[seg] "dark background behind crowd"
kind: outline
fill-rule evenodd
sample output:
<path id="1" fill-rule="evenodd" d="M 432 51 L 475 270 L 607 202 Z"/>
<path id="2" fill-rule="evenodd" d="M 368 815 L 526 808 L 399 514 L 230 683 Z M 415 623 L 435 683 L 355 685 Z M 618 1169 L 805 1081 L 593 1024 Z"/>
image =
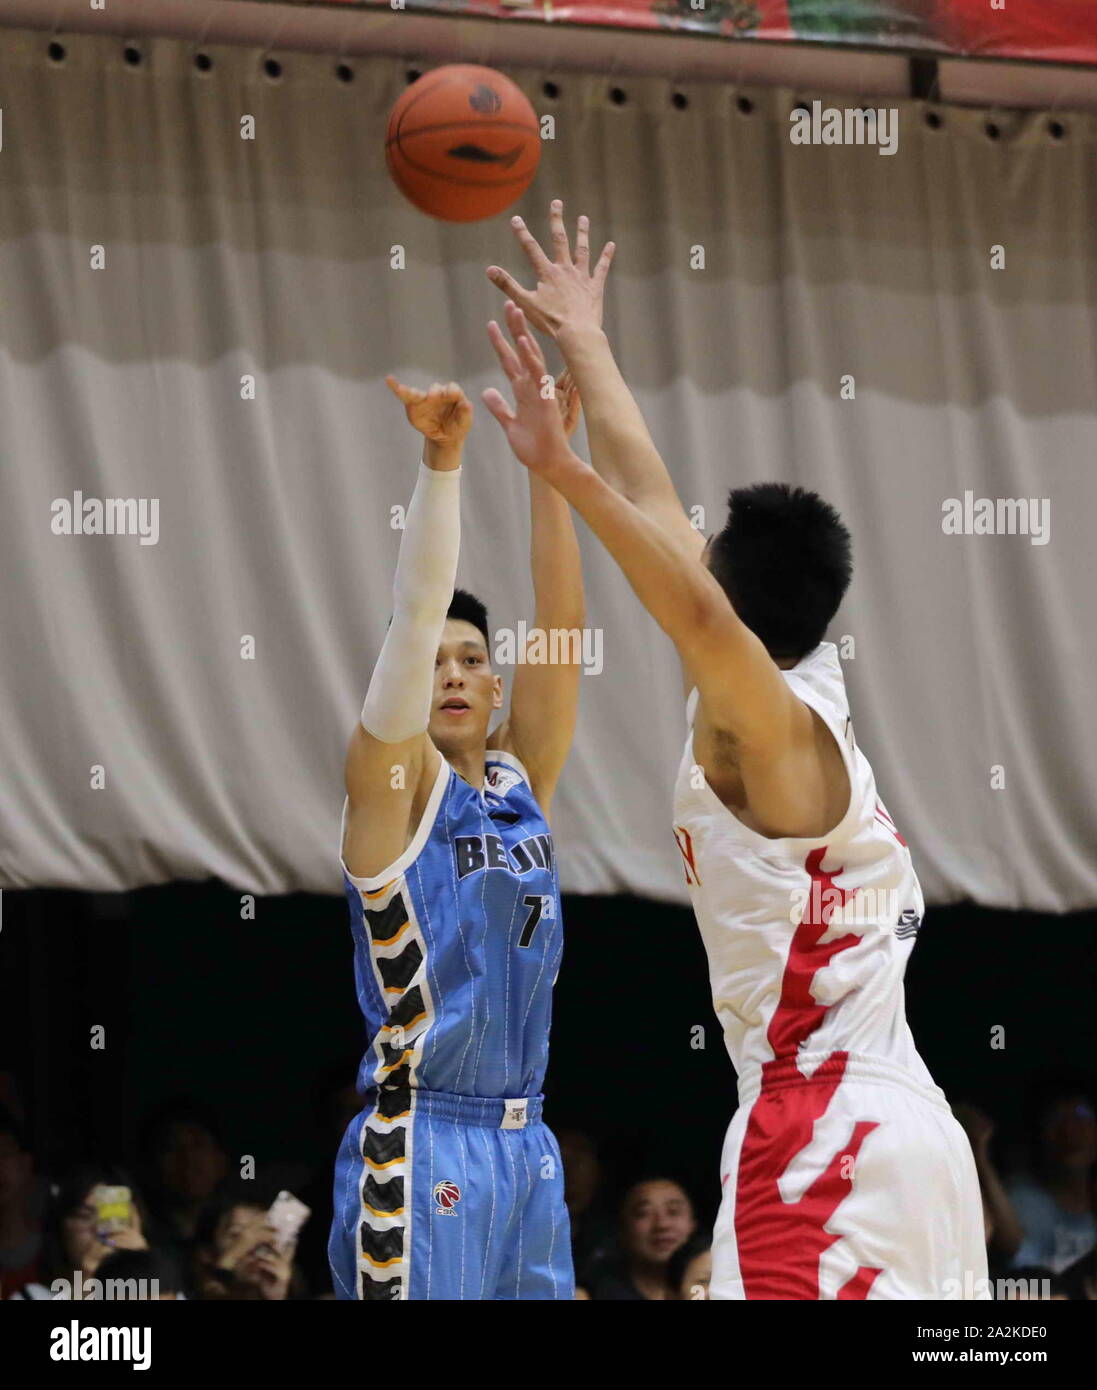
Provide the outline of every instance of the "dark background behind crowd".
<path id="1" fill-rule="evenodd" d="M 175 884 L 116 896 L 40 891 L 4 894 L 0 948 L 0 1290 L 4 1296 L 45 1297 L 55 1277 L 156 1278 L 167 1296 L 270 1299 L 331 1297 L 326 1254 L 335 1146 L 360 1104 L 353 1088 L 364 1032 L 354 995 L 350 935 L 343 899 L 303 895 L 247 901 L 222 885 Z M 690 910 L 626 897 L 565 898 L 565 955 L 556 993 L 545 1115 L 560 1140 L 579 1285 L 593 1299 L 704 1298 L 708 1279 L 708 1238 L 719 1197 L 719 1149 L 736 1100 L 734 1075 L 711 1007 L 705 958 Z M 1038 1280 L 1045 1297 L 1097 1298 L 1095 1070 L 1097 1066 L 1097 912 L 1055 917 L 961 906 L 929 910 L 907 975 L 908 1015 L 919 1049 L 969 1132 L 981 1176 L 992 1276 Z M 138 1196 L 132 1227 L 100 1240 L 90 1196 L 97 1184 L 129 1185 Z M 282 1188 L 294 1192 L 314 1213 L 289 1253 L 272 1241 L 264 1213 Z"/>

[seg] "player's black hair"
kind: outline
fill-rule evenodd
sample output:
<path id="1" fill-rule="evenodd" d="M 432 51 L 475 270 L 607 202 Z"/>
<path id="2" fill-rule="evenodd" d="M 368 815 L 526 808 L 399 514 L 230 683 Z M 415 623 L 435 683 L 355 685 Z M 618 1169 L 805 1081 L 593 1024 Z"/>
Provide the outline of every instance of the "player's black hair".
<path id="1" fill-rule="evenodd" d="M 447 618 L 468 622 L 479 630 L 484 638 L 485 645 L 490 649 L 488 626 L 488 613 L 485 605 L 472 594 L 461 589 L 455 589 L 447 613 Z"/>
<path id="2" fill-rule="evenodd" d="M 852 571 L 851 538 L 836 510 L 813 492 L 781 483 L 764 483 L 732 490 L 728 497 L 728 517 L 723 529 L 710 540 L 705 562 L 727 595 L 741 621 L 757 635 L 773 657 L 799 660 L 819 644 L 849 585 Z"/>

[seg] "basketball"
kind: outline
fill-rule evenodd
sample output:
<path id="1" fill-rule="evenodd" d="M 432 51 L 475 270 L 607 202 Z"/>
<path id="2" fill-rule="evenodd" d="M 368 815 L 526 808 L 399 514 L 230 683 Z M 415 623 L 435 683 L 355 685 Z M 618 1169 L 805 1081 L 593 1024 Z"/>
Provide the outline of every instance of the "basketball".
<path id="1" fill-rule="evenodd" d="M 402 193 L 421 211 L 446 222 L 472 222 L 495 216 L 514 204 L 530 185 L 539 164 L 541 145 L 537 116 L 527 97 L 507 76 L 490 68 L 474 65 L 447 65 L 425 74 L 404 91 L 392 109 L 387 129 L 386 158 L 391 176 Z"/>

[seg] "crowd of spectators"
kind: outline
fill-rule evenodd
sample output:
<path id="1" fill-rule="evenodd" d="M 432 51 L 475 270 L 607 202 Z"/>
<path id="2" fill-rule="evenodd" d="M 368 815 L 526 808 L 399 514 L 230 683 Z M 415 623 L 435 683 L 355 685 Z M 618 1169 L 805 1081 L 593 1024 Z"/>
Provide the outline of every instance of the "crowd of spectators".
<path id="1" fill-rule="evenodd" d="M 268 1300 L 332 1298 L 325 1248 L 331 1219 L 331 1172 L 327 1168 L 301 1183 L 297 1194 L 312 1212 L 296 1240 L 286 1244 L 268 1215 L 275 1194 L 236 1176 L 216 1119 L 198 1104 L 172 1104 L 150 1118 L 132 1168 L 109 1163 L 79 1163 L 57 1174 L 39 1171 L 17 1106 L 0 1107 L 0 1297 L 15 1299 L 102 1297 L 91 1282 L 158 1290 L 159 1298 Z M 1028 1155 L 1005 1179 L 992 1158 L 994 1126 L 985 1113 L 968 1104 L 955 1107 L 970 1139 L 980 1179 L 992 1290 L 997 1297 L 1097 1300 L 1097 1118 L 1091 1097 L 1076 1086 L 1057 1084 L 1031 1098 Z M 579 1299 L 593 1300 L 699 1300 L 708 1298 L 711 1269 L 707 1224 L 699 1222 L 694 1202 L 684 1185 L 666 1173 L 649 1174 L 611 1191 L 594 1140 L 579 1130 L 559 1131 Z M 324 1122 L 332 1148 L 360 1104 L 350 1083 L 341 1077 L 325 1088 Z M 102 1192 L 126 1187 L 132 1197 L 123 1223 L 103 1224 Z"/>

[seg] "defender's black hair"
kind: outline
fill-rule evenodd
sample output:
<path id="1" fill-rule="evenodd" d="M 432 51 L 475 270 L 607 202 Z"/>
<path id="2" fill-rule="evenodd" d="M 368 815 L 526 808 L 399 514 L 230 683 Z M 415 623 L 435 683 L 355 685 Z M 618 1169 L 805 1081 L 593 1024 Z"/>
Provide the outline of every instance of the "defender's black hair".
<path id="1" fill-rule="evenodd" d="M 490 650 L 490 644 L 488 628 L 488 616 L 486 606 L 472 594 L 460 589 L 455 589 L 447 614 L 447 618 L 468 622 L 479 630 L 483 636 L 486 647 Z"/>
<path id="2" fill-rule="evenodd" d="M 781 483 L 765 483 L 730 491 L 726 526 L 711 540 L 705 561 L 745 625 L 758 636 L 773 657 L 799 660 L 819 644 L 848 587 L 852 571 L 850 535 L 835 509 L 813 492 Z"/>

